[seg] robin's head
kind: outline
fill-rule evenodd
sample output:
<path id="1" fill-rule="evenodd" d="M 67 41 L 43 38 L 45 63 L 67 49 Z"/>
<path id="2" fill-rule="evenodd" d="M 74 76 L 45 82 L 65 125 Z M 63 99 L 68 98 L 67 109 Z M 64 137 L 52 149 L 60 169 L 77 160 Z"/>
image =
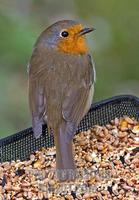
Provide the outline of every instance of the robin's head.
<path id="1" fill-rule="evenodd" d="M 84 35 L 96 29 L 92 28 L 83 28 L 82 25 L 77 22 L 70 20 L 65 20 L 57 22 L 49 27 L 42 33 L 40 38 L 38 39 L 42 41 L 40 42 L 48 48 L 53 48 L 61 52 L 65 53 L 80 54 L 87 53 L 88 49 L 86 43 L 86 41 Z"/>

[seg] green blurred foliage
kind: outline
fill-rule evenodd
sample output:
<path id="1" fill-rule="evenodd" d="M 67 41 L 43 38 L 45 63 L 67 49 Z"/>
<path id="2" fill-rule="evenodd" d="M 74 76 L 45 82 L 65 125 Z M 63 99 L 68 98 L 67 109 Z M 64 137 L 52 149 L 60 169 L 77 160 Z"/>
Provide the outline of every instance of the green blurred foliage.
<path id="1" fill-rule="evenodd" d="M 23 129 L 31 125 L 31 120 L 28 105 L 28 93 L 27 74 L 26 69 L 35 41 L 42 30 L 49 25 L 60 19 L 74 19 L 80 21 L 85 25 L 94 26 L 97 30 L 92 34 L 88 35 L 88 40 L 91 52 L 96 65 L 97 77 L 95 96 L 95 101 L 119 94 L 133 94 L 139 97 L 139 89 L 138 91 L 139 80 L 138 76 L 139 72 L 139 10 L 139 0 L 129 1 L 123 0 L 119 1 L 113 0 L 85 0 L 87 1 L 79 0 L 58 0 L 11 0 L 0 0 L 0 138 Z"/>

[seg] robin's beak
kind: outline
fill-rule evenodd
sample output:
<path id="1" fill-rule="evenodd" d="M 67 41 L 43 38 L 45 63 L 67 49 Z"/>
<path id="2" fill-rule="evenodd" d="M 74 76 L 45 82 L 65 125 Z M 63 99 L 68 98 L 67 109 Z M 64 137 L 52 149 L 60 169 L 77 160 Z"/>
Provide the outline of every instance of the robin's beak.
<path id="1" fill-rule="evenodd" d="M 78 34 L 80 36 L 84 35 L 97 29 L 94 28 L 85 28 L 81 30 Z"/>

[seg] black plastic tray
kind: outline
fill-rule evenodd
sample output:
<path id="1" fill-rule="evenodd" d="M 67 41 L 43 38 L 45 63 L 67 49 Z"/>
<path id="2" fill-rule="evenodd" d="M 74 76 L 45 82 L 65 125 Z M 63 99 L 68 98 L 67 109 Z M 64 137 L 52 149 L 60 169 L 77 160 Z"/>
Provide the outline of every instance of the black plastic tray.
<path id="1" fill-rule="evenodd" d="M 92 105 L 91 109 L 90 110 L 81 122 L 77 130 L 77 133 L 86 130 L 94 125 L 98 124 L 100 125 L 104 125 L 110 122 L 110 120 L 114 119 L 116 117 L 121 117 L 125 115 L 127 115 L 131 117 L 135 117 L 138 121 L 139 119 L 139 98 L 129 95 L 119 95 L 121 96 L 116 96 L 99 102 Z M 44 129 L 42 136 L 38 139 L 35 139 L 33 136 L 32 128 L 29 128 L 24 130 L 20 132 L 7 137 L 0 140 L 0 162 L 15 160 L 19 159 L 22 160 L 28 159 L 30 154 L 37 150 L 39 150 L 43 147 L 49 147 L 54 146 L 54 144 L 53 135 L 48 135 L 47 126 L 45 126 Z"/>

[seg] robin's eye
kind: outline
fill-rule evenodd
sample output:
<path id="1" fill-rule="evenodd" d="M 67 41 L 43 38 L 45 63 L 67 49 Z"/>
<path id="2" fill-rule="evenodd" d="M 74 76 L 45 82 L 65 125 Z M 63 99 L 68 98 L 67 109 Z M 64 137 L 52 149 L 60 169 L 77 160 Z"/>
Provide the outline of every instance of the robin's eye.
<path id="1" fill-rule="evenodd" d="M 61 36 L 64 37 L 68 37 L 69 33 L 67 31 L 63 31 L 62 33 L 61 31 Z"/>

